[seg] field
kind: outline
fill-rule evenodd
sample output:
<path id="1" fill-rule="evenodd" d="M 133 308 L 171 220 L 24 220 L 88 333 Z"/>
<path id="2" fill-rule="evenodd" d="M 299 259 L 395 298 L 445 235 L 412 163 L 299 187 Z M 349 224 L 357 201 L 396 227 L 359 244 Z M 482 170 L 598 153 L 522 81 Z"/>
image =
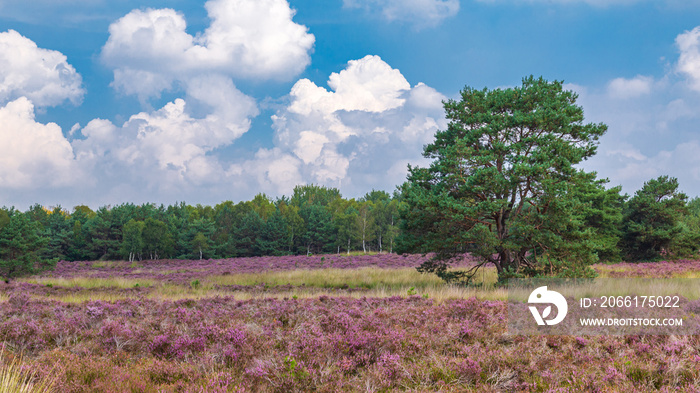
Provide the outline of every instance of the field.
<path id="1" fill-rule="evenodd" d="M 340 255 L 248 258 L 194 261 L 167 260 L 134 262 L 110 261 L 60 262 L 54 271 L 0 285 L 0 339 L 3 351 L 4 375 L 11 374 L 31 383 L 49 383 L 56 392 L 175 392 L 414 391 L 530 391 L 534 392 L 623 391 L 700 391 L 700 336 L 513 336 L 506 332 L 505 290 L 493 286 L 496 276 L 492 269 L 479 274 L 480 287 L 449 287 L 433 276 L 418 274 L 415 269 L 426 257 L 383 255 Z M 649 264 L 596 265 L 601 277 L 700 277 L 700 261 L 678 261 Z"/>

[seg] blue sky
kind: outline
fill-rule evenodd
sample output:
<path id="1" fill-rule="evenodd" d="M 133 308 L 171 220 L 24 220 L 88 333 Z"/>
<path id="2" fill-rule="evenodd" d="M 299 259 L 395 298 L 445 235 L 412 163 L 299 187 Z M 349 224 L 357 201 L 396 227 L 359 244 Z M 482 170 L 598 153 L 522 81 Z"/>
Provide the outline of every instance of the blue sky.
<path id="1" fill-rule="evenodd" d="M 582 165 L 632 194 L 647 180 L 665 174 L 679 178 L 681 189 L 692 197 L 700 195 L 700 129 L 700 27 L 700 0 L 299 0 L 119 1 L 93 0 L 47 1 L 0 0 L 0 205 L 25 208 L 34 203 L 71 208 L 77 204 L 100 205 L 136 202 L 215 204 L 224 200 L 248 200 L 260 191 L 272 196 L 289 195 L 295 184 L 313 183 L 339 187 L 344 196 L 357 197 L 372 189 L 392 190 L 405 179 L 406 163 L 426 165 L 420 151 L 445 124 L 441 100 L 456 97 L 464 86 L 497 88 L 516 85 L 528 74 L 561 80 L 578 93 L 588 121 L 607 123 L 610 131 L 601 139 L 599 154 Z"/>

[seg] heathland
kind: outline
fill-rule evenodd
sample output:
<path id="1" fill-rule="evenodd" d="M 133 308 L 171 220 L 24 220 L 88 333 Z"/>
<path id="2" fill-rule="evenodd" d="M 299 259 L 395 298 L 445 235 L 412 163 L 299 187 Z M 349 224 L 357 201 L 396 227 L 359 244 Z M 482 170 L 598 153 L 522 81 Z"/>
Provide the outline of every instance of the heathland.
<path id="1" fill-rule="evenodd" d="M 0 285 L 0 337 L 6 366 L 3 373 L 35 385 L 33 391 L 78 392 L 190 392 L 396 391 L 698 391 L 700 387 L 700 336 L 520 336 L 507 333 L 506 291 L 497 285 L 495 268 L 483 270 L 470 286 L 456 286 L 415 270 L 428 257 L 390 254 L 360 255 L 330 255 L 241 258 L 210 260 L 85 261 L 59 262 L 55 269 Z M 700 261 L 683 260 L 648 264 L 593 265 L 602 277 L 700 277 Z M 688 288 L 689 307 L 700 310 L 693 288 Z M 456 265 L 468 268 L 476 262 L 467 256 Z"/>
<path id="2" fill-rule="evenodd" d="M 272 200 L 262 193 L 245 202 L 225 201 L 215 206 L 132 204 L 99 207 L 75 206 L 72 211 L 35 205 L 25 212 L 0 208 L 0 300 L 0 339 L 4 366 L 0 379 L 60 392 L 105 392 L 482 391 L 700 391 L 699 292 L 695 284 L 679 285 L 677 279 L 699 277 L 700 198 L 688 199 L 674 177 L 664 176 L 649 180 L 631 197 L 577 166 L 595 153 L 607 125 L 586 123 L 575 92 L 563 90 L 563 82 L 530 77 L 524 78 L 522 86 L 504 89 L 462 89 L 461 99 L 444 102 L 448 124 L 423 151 L 431 162 L 427 167 L 409 166 L 406 181 L 392 194 L 374 190 L 357 199 L 344 199 L 338 189 L 306 184 L 295 187 L 292 196 Z M 678 296 L 690 329 L 674 335 L 522 335 L 508 328 L 505 285 L 511 279 L 536 277 L 588 281 L 611 277 L 659 277 L 668 280 L 652 289 Z M 550 315 L 551 306 L 543 310 L 540 320 Z M 622 285 L 615 291 L 635 291 Z"/>

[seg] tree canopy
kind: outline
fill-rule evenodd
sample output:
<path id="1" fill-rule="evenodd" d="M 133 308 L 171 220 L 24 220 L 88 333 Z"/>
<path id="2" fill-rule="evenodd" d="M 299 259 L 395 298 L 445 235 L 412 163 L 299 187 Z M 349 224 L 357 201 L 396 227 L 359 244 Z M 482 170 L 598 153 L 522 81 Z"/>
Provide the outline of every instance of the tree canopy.
<path id="1" fill-rule="evenodd" d="M 461 91 L 461 100 L 450 100 L 444 103 L 448 125 L 447 129 L 436 132 L 435 141 L 424 148 L 424 156 L 433 160 L 428 168 L 409 167 L 408 181 L 400 188 L 407 207 L 404 211 L 404 249 L 438 252 L 436 258 L 421 267 L 422 271 L 435 272 L 447 279 L 468 280 L 474 272 L 448 272 L 450 259 L 467 251 L 481 258 L 484 264 L 494 264 L 501 279 L 525 272 L 535 272 L 546 264 L 550 270 L 557 269 L 564 272 L 573 268 L 554 261 L 575 260 L 584 265 L 595 260 L 593 232 L 585 227 L 580 207 L 591 204 L 577 190 L 595 183 L 595 177 L 576 169 L 575 165 L 595 154 L 598 140 L 607 130 L 604 124 L 585 123 L 582 107 L 576 105 L 577 94 L 564 90 L 560 81 L 551 82 L 531 76 L 522 80 L 522 86 L 507 89 L 479 90 L 468 87 Z"/>
<path id="2" fill-rule="evenodd" d="M 700 238 L 696 232 L 688 234 L 688 229 L 682 225 L 682 218 L 688 211 L 686 205 L 687 196 L 678 190 L 678 179 L 667 176 L 661 176 L 645 183 L 630 200 L 625 211 L 625 234 L 623 243 L 627 255 L 631 260 L 653 259 L 670 252 L 669 248 L 675 241 L 678 248 L 693 252 L 697 250 L 697 245 Z"/>

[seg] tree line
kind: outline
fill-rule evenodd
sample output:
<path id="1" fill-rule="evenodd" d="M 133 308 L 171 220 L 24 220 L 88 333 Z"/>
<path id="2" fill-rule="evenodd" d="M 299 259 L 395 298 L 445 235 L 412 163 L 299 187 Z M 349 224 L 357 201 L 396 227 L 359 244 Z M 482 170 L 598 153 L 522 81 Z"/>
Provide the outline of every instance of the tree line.
<path id="1" fill-rule="evenodd" d="M 226 201 L 213 206 L 178 204 L 168 206 L 151 204 L 136 205 L 131 203 L 100 207 L 95 211 L 84 205 L 77 206 L 70 212 L 59 206 L 49 209 L 37 204 L 22 212 L 13 208 L 0 208 L 0 275 L 12 277 L 46 267 L 60 259 L 72 261 L 110 259 L 137 260 L 167 258 L 192 259 L 290 255 L 321 253 L 379 252 L 424 253 L 438 251 L 436 234 L 440 241 L 451 242 L 459 232 L 437 219 L 430 209 L 417 210 L 408 183 L 392 195 L 383 191 L 373 191 L 356 200 L 343 198 L 337 189 L 313 185 L 296 186 L 292 196 L 273 200 L 261 193 L 251 200 L 237 203 Z M 577 191 L 588 201 L 578 206 L 577 220 L 589 234 L 587 241 L 595 251 L 596 260 L 613 262 L 623 260 L 633 261 L 695 256 L 700 244 L 700 197 L 690 200 L 678 190 L 678 179 L 662 176 L 648 182 L 632 197 L 620 194 L 620 187 L 604 188 L 605 181 L 595 181 Z M 475 251 L 474 245 L 465 244 L 458 252 Z M 576 233 L 569 227 L 570 236 Z"/>
<path id="2" fill-rule="evenodd" d="M 137 205 L 130 203 L 113 206 L 103 206 L 94 211 L 89 206 L 75 206 L 71 212 L 59 206 L 49 209 L 37 204 L 22 212 L 12 208 L 0 208 L 0 274 L 9 277 L 29 272 L 58 260 L 78 261 L 83 260 L 115 259 L 134 260 L 168 258 L 192 259 L 326 253 L 349 253 L 353 251 L 393 252 L 399 231 L 398 224 L 399 199 L 383 191 L 372 191 L 358 199 L 344 199 L 337 189 L 314 185 L 303 185 L 295 188 L 291 197 L 283 197 L 273 200 L 264 194 L 258 194 L 252 200 L 236 203 L 226 201 L 213 206 L 189 205 L 184 202 L 169 206 L 150 204 Z"/>

